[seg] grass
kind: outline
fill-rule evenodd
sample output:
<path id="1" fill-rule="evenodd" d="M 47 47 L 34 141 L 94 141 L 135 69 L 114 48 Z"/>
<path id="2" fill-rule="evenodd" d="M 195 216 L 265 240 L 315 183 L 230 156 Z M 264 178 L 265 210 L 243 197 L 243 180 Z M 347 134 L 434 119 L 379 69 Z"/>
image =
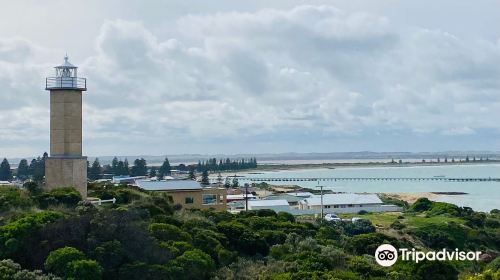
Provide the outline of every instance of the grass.
<path id="1" fill-rule="evenodd" d="M 362 215 L 358 214 L 340 214 L 339 217 L 347 219 L 354 217 L 358 217 L 370 220 L 375 226 L 385 228 L 389 228 L 392 223 L 398 220 L 405 225 L 410 228 L 417 228 L 425 226 L 434 225 L 445 225 L 451 222 L 455 222 L 459 224 L 463 224 L 464 220 L 460 218 L 453 217 L 449 217 L 444 215 L 435 216 L 431 217 L 426 217 L 422 215 L 416 215 L 408 213 L 394 212 L 388 212 L 386 213 L 370 213 Z M 398 216 L 403 216 L 405 219 L 398 219 Z"/>

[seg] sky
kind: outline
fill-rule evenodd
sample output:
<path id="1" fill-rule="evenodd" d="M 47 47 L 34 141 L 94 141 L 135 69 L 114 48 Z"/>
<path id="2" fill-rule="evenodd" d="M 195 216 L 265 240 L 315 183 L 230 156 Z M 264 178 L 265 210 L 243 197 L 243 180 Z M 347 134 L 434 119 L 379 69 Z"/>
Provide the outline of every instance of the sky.
<path id="1" fill-rule="evenodd" d="M 49 148 L 49 93 L 44 90 L 45 77 L 54 75 L 52 67 L 60 64 L 67 52 L 71 62 L 79 67 L 79 76 L 87 78 L 88 90 L 84 94 L 84 153 L 90 156 L 121 155 L 282 153 L 287 152 L 407 151 L 411 152 L 460 150 L 467 151 L 500 151 L 500 1 L 424 0 L 405 1 L 383 0 L 314 1 L 276 0 L 272 1 L 200 0 L 161 1 L 119 0 L 20 0 L 0 2 L 0 157 L 27 157 L 41 154 Z"/>

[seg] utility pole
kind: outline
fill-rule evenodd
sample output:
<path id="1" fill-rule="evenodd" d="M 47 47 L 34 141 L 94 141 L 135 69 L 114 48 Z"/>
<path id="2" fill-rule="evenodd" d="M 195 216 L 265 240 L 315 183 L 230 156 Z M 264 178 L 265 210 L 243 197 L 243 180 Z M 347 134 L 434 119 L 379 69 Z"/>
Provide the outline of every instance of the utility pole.
<path id="1" fill-rule="evenodd" d="M 248 183 L 245 183 L 245 211 L 248 211 Z"/>
<path id="2" fill-rule="evenodd" d="M 321 201 L 321 218 L 323 221 L 324 217 L 324 212 L 323 197 L 323 186 L 319 186 L 320 187 Z M 318 181 L 318 185 L 319 185 L 319 179 Z"/>

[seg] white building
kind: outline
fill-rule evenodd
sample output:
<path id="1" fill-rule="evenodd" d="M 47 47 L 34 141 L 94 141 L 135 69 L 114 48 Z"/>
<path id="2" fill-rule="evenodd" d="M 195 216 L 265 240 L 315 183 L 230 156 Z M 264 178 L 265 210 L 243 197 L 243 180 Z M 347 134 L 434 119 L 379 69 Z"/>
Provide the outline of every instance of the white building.
<path id="1" fill-rule="evenodd" d="M 254 195 L 249 193 L 250 194 L 237 194 L 227 195 L 227 200 L 228 202 L 237 201 L 243 201 L 247 199 L 250 200 L 255 200 L 256 198 Z"/>
<path id="2" fill-rule="evenodd" d="M 284 211 L 286 212 L 290 211 L 290 207 L 288 202 L 286 200 L 282 199 L 280 200 L 249 200 L 248 203 L 248 209 L 251 210 L 268 209 L 273 210 L 276 212 Z"/>
<path id="3" fill-rule="evenodd" d="M 323 208 L 326 209 L 351 208 L 374 207 L 383 205 L 383 203 L 380 199 L 376 194 L 365 194 L 343 193 L 337 194 L 327 194 L 323 195 Z M 300 201 L 300 209 L 321 209 L 321 196 L 313 196 Z"/>

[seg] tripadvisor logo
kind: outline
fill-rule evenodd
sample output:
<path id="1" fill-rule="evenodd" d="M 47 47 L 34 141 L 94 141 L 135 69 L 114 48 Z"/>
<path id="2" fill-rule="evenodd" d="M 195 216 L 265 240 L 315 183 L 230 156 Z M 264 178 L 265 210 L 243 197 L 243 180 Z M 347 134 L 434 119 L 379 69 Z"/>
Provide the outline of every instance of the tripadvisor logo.
<path id="1" fill-rule="evenodd" d="M 466 261 L 464 260 L 473 261 L 478 261 L 482 252 L 478 251 L 471 251 L 467 252 L 456 249 L 451 251 L 444 249 L 437 251 L 427 251 L 429 252 L 418 251 L 413 248 L 411 250 L 406 248 L 401 248 L 398 250 L 393 246 L 389 244 L 382 244 L 375 250 L 375 258 L 377 263 L 382 266 L 387 267 L 394 265 L 398 259 L 398 252 L 402 261 L 413 261 L 417 263 L 424 260 L 433 261 L 444 261 L 449 260 Z"/>
<path id="2" fill-rule="evenodd" d="M 392 266 L 397 260 L 398 258 L 398 253 L 395 247 L 389 244 L 382 244 L 376 249 L 375 256 L 376 262 L 380 265 L 386 267 Z"/>

